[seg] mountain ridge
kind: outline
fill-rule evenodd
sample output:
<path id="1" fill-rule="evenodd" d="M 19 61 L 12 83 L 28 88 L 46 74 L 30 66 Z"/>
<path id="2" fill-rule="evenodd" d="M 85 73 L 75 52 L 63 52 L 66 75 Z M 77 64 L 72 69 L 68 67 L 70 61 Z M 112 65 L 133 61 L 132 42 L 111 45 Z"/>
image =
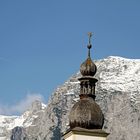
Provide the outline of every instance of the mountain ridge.
<path id="1" fill-rule="evenodd" d="M 140 59 L 130 59 L 119 57 L 113 56 L 109 56 L 109 57 L 95 61 L 97 68 L 97 72 L 95 76 L 98 80 L 96 87 L 96 101 L 100 106 L 102 110 L 105 117 L 105 121 L 103 129 L 111 135 L 108 136 L 108 140 L 139 140 L 140 136 L 140 84 Z M 10 129 L 4 128 L 2 127 L 1 118 L 0 116 L 0 123 L 1 124 L 0 131 L 0 140 L 9 140 L 13 137 L 19 139 L 12 139 L 15 140 L 20 140 L 24 139 L 31 140 L 60 140 L 62 135 L 69 127 L 69 121 L 68 119 L 69 111 L 73 105 L 79 98 L 79 94 L 80 88 L 78 78 L 81 78 L 80 71 L 72 76 L 62 85 L 57 88 L 51 96 L 47 105 L 43 105 L 40 101 L 35 101 L 30 109 L 23 114 L 24 115 L 19 116 L 23 122 L 20 124 L 25 124 L 19 126 L 21 129 L 14 127 Z M 21 116 L 25 116 L 23 121 Z"/>

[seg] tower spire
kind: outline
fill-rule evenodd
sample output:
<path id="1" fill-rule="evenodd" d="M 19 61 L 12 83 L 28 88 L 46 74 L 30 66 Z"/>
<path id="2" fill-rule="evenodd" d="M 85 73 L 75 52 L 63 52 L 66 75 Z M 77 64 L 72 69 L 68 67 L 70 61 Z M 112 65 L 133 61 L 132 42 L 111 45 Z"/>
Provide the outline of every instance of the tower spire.
<path id="1" fill-rule="evenodd" d="M 96 104 L 95 99 L 96 95 L 95 94 L 95 89 L 96 83 L 98 80 L 93 76 L 96 74 L 97 68 L 96 66 L 90 57 L 90 50 L 92 46 L 91 43 L 92 32 L 88 33 L 89 39 L 89 43 L 87 46 L 88 50 L 89 48 L 88 54 L 88 58 L 81 64 L 80 69 L 80 70 L 82 77 L 78 79 L 80 82 L 80 98 L 79 102 L 76 103 L 71 110 L 70 115 L 70 128 L 79 127 L 90 129 L 101 129 L 103 125 L 104 119 L 102 112 L 99 106 Z"/>

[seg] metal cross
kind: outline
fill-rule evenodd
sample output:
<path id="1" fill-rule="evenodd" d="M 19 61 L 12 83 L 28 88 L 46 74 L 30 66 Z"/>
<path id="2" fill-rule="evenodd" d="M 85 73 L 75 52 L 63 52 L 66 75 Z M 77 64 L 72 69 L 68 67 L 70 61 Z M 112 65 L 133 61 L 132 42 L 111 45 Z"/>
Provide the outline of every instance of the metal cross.
<path id="1" fill-rule="evenodd" d="M 91 43 L 91 38 L 93 34 L 91 33 L 93 32 L 88 32 L 89 42 L 90 45 Z"/>

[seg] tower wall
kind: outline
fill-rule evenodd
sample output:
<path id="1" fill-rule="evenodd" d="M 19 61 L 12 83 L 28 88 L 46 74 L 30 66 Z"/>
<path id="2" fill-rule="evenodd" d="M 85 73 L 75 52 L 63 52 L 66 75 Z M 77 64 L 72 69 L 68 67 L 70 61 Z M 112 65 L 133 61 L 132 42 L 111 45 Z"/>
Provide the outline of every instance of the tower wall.
<path id="1" fill-rule="evenodd" d="M 77 127 L 73 129 L 68 132 L 63 136 L 64 140 L 106 140 L 108 135 L 108 133 L 107 133 L 101 129 L 92 129 L 92 130 L 80 128 Z"/>
<path id="2" fill-rule="evenodd" d="M 79 135 L 73 134 L 75 135 L 72 135 L 69 137 L 64 140 L 106 140 L 106 137 L 93 136 L 89 136 Z"/>

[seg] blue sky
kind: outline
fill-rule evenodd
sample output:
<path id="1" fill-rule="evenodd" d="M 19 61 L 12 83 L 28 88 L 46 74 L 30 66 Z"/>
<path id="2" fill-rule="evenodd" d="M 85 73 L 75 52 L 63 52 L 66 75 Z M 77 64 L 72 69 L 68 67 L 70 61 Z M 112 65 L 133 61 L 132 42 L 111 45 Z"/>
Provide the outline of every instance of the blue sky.
<path id="1" fill-rule="evenodd" d="M 93 48 L 91 54 L 93 59 L 98 59 L 105 58 L 111 55 L 120 56 L 128 58 L 140 58 L 140 0 L 118 0 L 114 1 L 110 0 L 56 0 L 23 0 L 25 1 L 17 0 L 5 0 L 0 2 L 0 113 L 4 114 L 3 108 L 9 108 L 18 105 L 25 100 L 37 98 L 47 101 L 53 90 L 59 85 L 60 85 L 72 75 L 78 71 L 81 62 L 83 62 L 87 55 L 87 51 L 86 46 L 88 41 L 87 32 L 91 31 L 94 34 L 92 40 Z"/>

